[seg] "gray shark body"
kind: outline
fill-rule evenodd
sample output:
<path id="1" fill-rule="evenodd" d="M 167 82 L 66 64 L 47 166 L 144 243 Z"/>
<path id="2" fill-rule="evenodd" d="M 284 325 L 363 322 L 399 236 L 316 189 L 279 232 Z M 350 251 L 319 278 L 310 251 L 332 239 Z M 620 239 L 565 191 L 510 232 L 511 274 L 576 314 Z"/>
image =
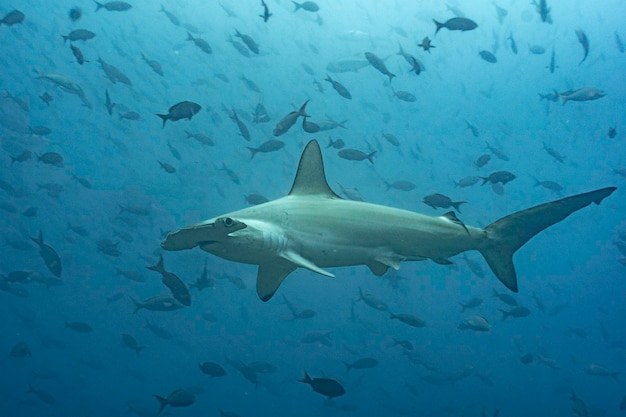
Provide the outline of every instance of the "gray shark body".
<path id="1" fill-rule="evenodd" d="M 390 207 L 343 199 L 332 191 L 326 181 L 321 153 L 318 143 L 314 140 L 308 144 L 303 152 L 292 189 L 286 197 L 226 214 L 170 233 L 160 245 L 166 250 L 177 251 L 196 247 L 225 259 L 237 262 L 258 265 L 257 292 L 262 301 L 269 301 L 284 279 L 299 266 L 326 276 L 334 277 L 324 268 L 365 265 L 377 276 L 381 276 L 390 268 L 398 269 L 401 262 L 429 259 L 441 264 L 450 264 L 450 257 L 469 250 L 478 250 L 484 257 L 498 279 L 511 290 L 517 292 L 517 279 L 512 259 L 513 253 L 536 234 L 593 202 L 598 204 L 616 189 L 610 187 L 540 205 L 505 217 L 483 229 L 464 225 L 453 213 L 434 217 Z"/>

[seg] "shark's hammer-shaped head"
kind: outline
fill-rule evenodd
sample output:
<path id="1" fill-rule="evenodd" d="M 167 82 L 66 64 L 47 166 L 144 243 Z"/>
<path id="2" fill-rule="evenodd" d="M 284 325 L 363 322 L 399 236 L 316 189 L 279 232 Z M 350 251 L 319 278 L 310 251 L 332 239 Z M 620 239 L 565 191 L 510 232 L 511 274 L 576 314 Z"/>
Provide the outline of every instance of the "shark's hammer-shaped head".
<path id="1" fill-rule="evenodd" d="M 213 252 L 210 248 L 215 245 L 227 244 L 232 234 L 247 227 L 246 224 L 230 217 L 220 217 L 207 221 L 202 224 L 184 228 L 169 234 L 166 239 L 161 243 L 161 247 L 166 250 L 174 251 L 190 249 L 196 246 L 200 246 L 200 248 L 209 252 Z"/>

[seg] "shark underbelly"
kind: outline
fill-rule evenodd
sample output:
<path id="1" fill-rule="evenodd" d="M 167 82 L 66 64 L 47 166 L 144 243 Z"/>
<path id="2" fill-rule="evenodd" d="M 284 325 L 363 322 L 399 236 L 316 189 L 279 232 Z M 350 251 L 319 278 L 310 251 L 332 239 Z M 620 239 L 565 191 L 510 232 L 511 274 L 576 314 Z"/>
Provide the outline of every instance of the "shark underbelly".
<path id="1" fill-rule="evenodd" d="M 267 257 L 272 250 L 280 257 L 282 252 L 295 252 L 321 268 L 368 264 L 374 261 L 386 260 L 385 264 L 427 259 L 444 260 L 458 253 L 476 248 L 477 241 L 483 238 L 484 230 L 453 223 L 445 217 L 434 217 L 399 209 L 365 203 L 334 199 L 311 198 L 307 200 L 285 197 L 264 208 L 259 206 L 255 211 L 255 220 L 245 220 L 245 213 L 231 213 L 249 224 L 265 225 L 265 242 L 262 246 Z"/>

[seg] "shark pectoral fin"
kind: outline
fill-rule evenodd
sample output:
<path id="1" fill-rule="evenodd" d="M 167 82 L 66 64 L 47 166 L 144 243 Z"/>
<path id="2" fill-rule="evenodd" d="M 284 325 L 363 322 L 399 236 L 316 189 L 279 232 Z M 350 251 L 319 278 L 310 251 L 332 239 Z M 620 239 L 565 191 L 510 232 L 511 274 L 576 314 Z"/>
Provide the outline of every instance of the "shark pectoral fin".
<path id="1" fill-rule="evenodd" d="M 389 266 L 385 264 L 375 261 L 367 264 L 368 267 L 375 276 L 380 277 L 384 275 L 387 271 L 389 268 Z"/>
<path id="2" fill-rule="evenodd" d="M 285 259 L 297 265 L 297 266 L 305 268 L 325 276 L 331 277 L 335 278 L 335 275 L 319 267 L 309 260 L 297 253 L 292 251 L 285 251 L 280 255 Z"/>
<path id="3" fill-rule="evenodd" d="M 259 265 L 256 284 L 257 293 L 260 299 L 265 302 L 271 299 L 285 278 L 299 266 L 283 258 L 275 258 L 269 262 Z"/>

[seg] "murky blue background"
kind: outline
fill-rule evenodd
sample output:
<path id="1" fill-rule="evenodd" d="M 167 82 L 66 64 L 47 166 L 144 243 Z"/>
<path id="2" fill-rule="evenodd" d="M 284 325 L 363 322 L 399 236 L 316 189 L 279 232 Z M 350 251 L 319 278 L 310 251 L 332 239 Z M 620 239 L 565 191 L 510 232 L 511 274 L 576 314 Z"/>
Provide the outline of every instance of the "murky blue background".
<path id="1" fill-rule="evenodd" d="M 618 416 L 626 388 L 622 377 L 589 375 L 591 364 L 615 373 L 626 371 L 624 196 L 621 188 L 599 206 L 592 205 L 539 235 L 514 256 L 521 286 L 515 300 L 532 311 L 529 316 L 501 321 L 501 311 L 512 308 L 493 296 L 493 289 L 507 293 L 477 253 L 466 254 L 483 269 L 483 279 L 472 272 L 461 255 L 448 267 L 428 262 L 407 264 L 379 279 L 364 267 L 335 269 L 336 280 L 298 269 L 268 304 L 258 300 L 255 290 L 256 267 L 227 262 L 197 250 L 164 254 L 166 268 L 191 284 L 202 274 L 205 263 L 215 286 L 199 291 L 192 289 L 193 306 L 172 312 L 134 311 L 131 297 L 139 300 L 168 293 L 158 274 L 144 268 L 157 262 L 164 232 L 246 206 L 245 196 L 257 192 L 272 200 L 288 193 L 303 145 L 314 137 L 325 147 L 330 138 L 343 140 L 348 148 L 376 153 L 373 164 L 340 159 L 334 148 L 323 148 L 329 185 L 357 189 L 367 201 L 441 216 L 446 210 L 427 207 L 420 199 L 435 192 L 466 202 L 459 217 L 467 224 L 484 226 L 506 214 L 557 198 L 625 182 L 625 54 L 618 49 L 616 35 L 626 40 L 624 1 L 548 1 L 553 24 L 544 23 L 531 3 L 506 0 L 496 2 L 509 13 L 500 19 L 492 2 L 390 1 L 317 1 L 319 12 L 295 11 L 291 1 L 266 0 L 272 17 L 264 24 L 260 1 L 162 1 L 163 7 L 181 21 L 175 26 L 155 1 L 135 1 L 129 11 L 96 11 L 93 1 L 0 1 L 0 15 L 17 8 L 27 16 L 22 24 L 0 27 L 2 43 L 0 88 L 2 273 L 34 271 L 40 279 L 3 284 L 0 294 L 0 414 L 6 416 L 69 416 L 156 415 L 159 403 L 153 397 L 184 388 L 197 396 L 189 408 L 165 408 L 172 415 L 219 415 L 219 409 L 245 416 L 393 415 L 534 416 L 572 415 L 573 392 L 591 416 Z M 300 120 L 282 137 L 271 136 L 276 122 L 308 100 L 309 121 L 347 120 L 346 127 L 314 134 L 304 133 Z M 329 72 L 327 64 L 346 59 L 364 60 L 365 51 L 376 53 L 396 76 L 392 81 L 369 65 L 355 72 Z M 455 180 L 505 170 L 518 176 L 499 195 L 489 186 L 455 187 Z M 51 276 L 31 239 L 41 232 L 63 261 L 62 281 L 39 282 Z M 329 402 L 298 381 L 306 370 L 313 376 L 337 379 L 347 394 Z M 359 289 L 383 300 L 392 312 L 411 313 L 427 322 L 426 328 L 412 328 L 359 301 Z M 560 103 L 540 100 L 539 95 L 582 88 L 595 86 L 608 94 L 597 101 Z M 163 122 L 154 115 L 185 99 L 203 106 L 191 121 Z M 478 29 L 466 32 L 436 30 L 432 20 L 445 21 L 457 13 L 478 22 Z M 96 38 L 74 42 L 89 62 L 79 66 L 62 36 L 77 28 L 92 30 Z M 45 73 L 58 74 L 78 84 L 92 108 L 40 76 Z M 261 361 L 275 365 L 275 373 L 259 373 L 256 387 L 232 365 Z M 228 41 L 237 30 L 254 38 L 261 51 L 246 58 Z M 63 156 L 62 168 L 32 159 L 11 163 L 22 151 L 55 152 Z M 486 334 L 456 328 L 471 314 L 484 316 L 493 327 Z M 245 146 L 256 147 L 270 138 L 285 141 L 283 150 L 251 157 Z M 108 81 L 97 58 L 117 67 L 132 81 L 132 86 Z M 228 375 L 212 379 L 197 368 L 205 360 L 222 364 Z M 224 108 L 234 109 L 250 131 L 251 141 L 246 142 Z M 400 45 L 426 68 L 417 76 L 397 52 Z M 368 357 L 380 361 L 376 368 L 346 370 L 345 363 Z M 352 92 L 352 101 L 340 97 L 324 79 L 328 74 Z M 214 50 L 209 56 L 187 39 L 187 31 L 206 40 Z M 259 102 L 266 107 L 272 121 L 254 124 L 252 113 Z M 299 310 L 313 309 L 315 317 L 294 320 L 283 296 Z M 328 343 L 304 343 L 301 339 L 311 332 L 330 332 Z M 591 47 L 586 61 L 575 33 L 578 27 L 586 33 Z M 387 190 L 386 183 L 402 180 L 416 184 L 412 191 Z M 143 349 L 138 355 L 122 343 L 122 334 L 132 335 Z M 121 252 L 112 257 L 97 249 L 106 238 Z M 83 334 L 64 326 L 72 322 L 88 323 L 94 330 Z M 165 76 L 158 76 L 140 56 L 159 61 Z M 561 195 L 535 183 L 535 179 L 561 184 Z M 185 132 L 207 134 L 215 146 L 203 145 Z M 482 305 L 462 312 L 459 303 L 480 297 Z M 413 93 L 417 101 L 404 103 L 391 89 Z M 435 46 L 429 53 L 416 46 L 428 35 Z M 486 167 L 477 168 L 474 161 L 485 152 L 492 156 Z M 68 14 L 75 5 L 84 11 L 81 19 L 73 23 Z M 481 49 L 494 53 L 498 63 L 489 63 L 479 57 Z M 561 164 L 545 151 L 544 143 L 565 157 Z M 105 108 L 105 89 L 116 104 L 110 116 Z M 170 333 L 159 336 L 145 326 L 147 321 Z M 394 339 L 410 341 L 415 350 L 406 352 Z M 547 68 L 553 49 L 558 66 L 552 74 Z M 487 149 L 487 144 L 509 156 L 506 162 Z M 257 84 L 260 93 L 245 86 L 242 75 Z M 177 171 L 170 175 L 156 161 L 170 163 Z M 382 134 L 395 134 L 401 145 L 393 146 Z M 128 111 L 138 112 L 139 121 L 119 117 Z M 31 133 L 38 125 L 50 128 L 48 135 Z M 546 49 L 539 56 L 528 49 L 536 44 Z M 45 92 L 54 97 L 48 106 L 40 98 Z M 34 218 L 24 214 L 28 207 L 38 208 Z M 616 127 L 616 138 L 607 137 L 608 127 Z M 135 215 L 120 207 L 146 211 Z M 519 51 L 511 51 L 511 34 Z"/>

